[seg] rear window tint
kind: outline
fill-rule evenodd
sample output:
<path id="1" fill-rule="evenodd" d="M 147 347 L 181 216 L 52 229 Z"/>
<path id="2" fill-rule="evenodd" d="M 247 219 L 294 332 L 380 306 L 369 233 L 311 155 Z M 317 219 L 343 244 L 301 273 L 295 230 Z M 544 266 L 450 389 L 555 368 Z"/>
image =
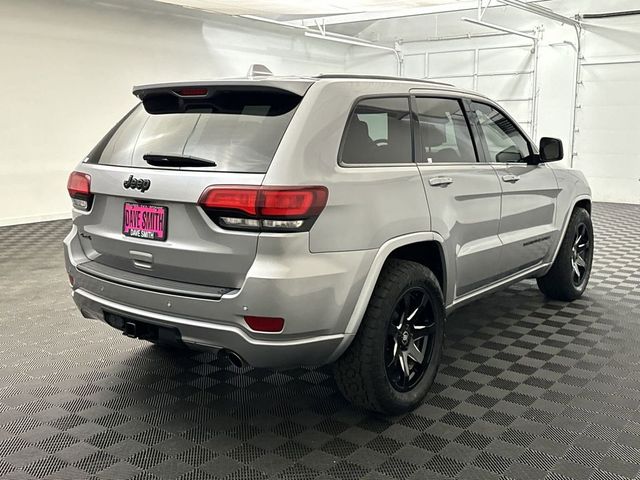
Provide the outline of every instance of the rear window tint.
<path id="1" fill-rule="evenodd" d="M 96 147 L 89 156 L 88 162 L 109 165 L 155 168 L 144 159 L 153 156 L 164 156 L 200 159 L 211 162 L 215 171 L 265 173 L 302 97 L 282 90 L 215 89 L 207 97 L 181 98 L 170 93 L 145 96 L 144 102 L 128 114 Z"/>
<path id="2" fill-rule="evenodd" d="M 408 97 L 391 97 L 366 99 L 357 104 L 349 120 L 344 134 L 340 160 L 345 165 L 352 164 L 356 165 L 377 164 L 409 163 L 413 161 L 412 152 L 411 121 Z"/>

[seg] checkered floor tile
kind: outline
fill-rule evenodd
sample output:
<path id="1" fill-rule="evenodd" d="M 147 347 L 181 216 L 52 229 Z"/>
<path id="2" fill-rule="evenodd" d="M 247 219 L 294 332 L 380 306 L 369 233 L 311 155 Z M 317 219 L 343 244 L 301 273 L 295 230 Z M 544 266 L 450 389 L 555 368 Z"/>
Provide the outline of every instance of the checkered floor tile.
<path id="1" fill-rule="evenodd" d="M 529 280 L 458 311 L 448 321 L 446 354 L 435 385 L 423 404 L 411 414 L 394 418 L 375 416 L 349 406 L 339 395 L 327 368 L 278 372 L 234 367 L 217 360 L 212 354 L 165 350 L 125 337 L 102 323 L 82 319 L 71 301 L 62 262 L 61 241 L 70 225 L 65 221 L 0 228 L 0 479 L 105 479 L 389 479 L 640 479 L 640 214 L 640 206 L 596 204 L 593 211 L 597 243 L 594 272 L 585 297 L 570 304 L 546 300 Z"/>

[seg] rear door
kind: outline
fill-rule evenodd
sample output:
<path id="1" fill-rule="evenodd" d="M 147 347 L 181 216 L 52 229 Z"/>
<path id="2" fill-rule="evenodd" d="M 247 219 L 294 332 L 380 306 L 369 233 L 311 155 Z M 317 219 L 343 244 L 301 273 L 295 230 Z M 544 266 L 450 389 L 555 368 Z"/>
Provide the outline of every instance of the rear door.
<path id="1" fill-rule="evenodd" d="M 498 235 L 500 215 L 501 188 L 495 171 L 490 165 L 479 163 L 477 153 L 463 104 L 460 99 L 417 95 L 413 101 L 418 121 L 418 163 L 427 194 L 432 221 L 432 229 L 445 239 L 446 255 L 455 262 L 455 277 L 449 274 L 449 281 L 454 281 L 454 299 L 446 299 L 449 302 L 492 282 L 497 276 L 501 245 Z"/>
<path id="2" fill-rule="evenodd" d="M 76 218 L 83 247 L 93 266 L 117 277 L 117 271 L 200 285 L 236 288 L 241 285 L 255 257 L 258 233 L 224 229 L 218 226 L 197 203 L 201 194 L 209 185 L 260 185 L 286 129 L 302 97 L 292 92 L 271 88 L 219 86 L 172 89 L 161 88 L 145 90 L 142 103 L 130 112 L 91 153 L 82 169 L 91 175 L 91 190 L 94 196 L 91 212 Z"/>
<path id="3" fill-rule="evenodd" d="M 526 162 L 534 153 L 533 147 L 514 122 L 496 106 L 478 102 L 470 102 L 470 116 L 476 122 L 481 144 L 488 162 L 497 172 L 502 190 L 501 217 L 499 233 L 500 239 L 504 246 L 500 262 L 500 272 L 502 276 L 510 275 L 540 263 L 547 254 L 556 235 L 555 219 L 557 198 L 559 191 L 556 179 L 551 169 L 546 164 L 530 165 Z"/>

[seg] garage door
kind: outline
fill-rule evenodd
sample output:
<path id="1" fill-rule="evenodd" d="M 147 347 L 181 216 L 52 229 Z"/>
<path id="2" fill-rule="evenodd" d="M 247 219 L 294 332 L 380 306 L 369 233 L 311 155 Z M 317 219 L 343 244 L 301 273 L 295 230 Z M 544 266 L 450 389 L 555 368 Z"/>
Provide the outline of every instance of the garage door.
<path id="1" fill-rule="evenodd" d="M 640 61 L 633 63 L 584 63 L 582 69 L 583 85 L 580 90 L 578 115 L 577 120 L 576 149 L 577 155 L 574 160 L 574 166 L 582 170 L 589 179 L 596 200 L 630 203 L 640 203 L 640 149 L 637 144 L 640 137 L 640 124 L 637 119 L 640 108 L 640 95 L 637 94 L 640 83 Z"/>
<path id="2" fill-rule="evenodd" d="M 533 136 L 535 136 L 534 127 L 532 122 L 534 114 L 534 73 L 535 57 L 531 44 L 455 50 L 431 51 L 426 53 L 425 76 L 430 79 L 447 82 L 459 87 L 478 91 L 497 101 Z M 415 57 L 410 59 L 412 69 L 417 69 Z"/>

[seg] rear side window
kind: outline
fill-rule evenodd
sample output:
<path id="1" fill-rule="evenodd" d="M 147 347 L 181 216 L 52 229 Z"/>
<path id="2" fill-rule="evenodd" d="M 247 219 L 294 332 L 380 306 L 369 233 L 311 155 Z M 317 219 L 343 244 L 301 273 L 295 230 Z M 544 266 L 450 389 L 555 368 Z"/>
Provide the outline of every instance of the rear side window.
<path id="1" fill-rule="evenodd" d="M 514 123 L 499 111 L 491 106 L 482 103 L 472 102 L 472 111 L 475 113 L 480 130 L 483 137 L 489 154 L 488 162 L 524 162 L 531 153 L 529 143 L 520 132 Z"/>
<path id="2" fill-rule="evenodd" d="M 291 120 L 302 97 L 286 91 L 273 89 L 255 90 L 226 88 L 210 90 L 207 97 L 182 98 L 171 93 L 149 94 L 140 105 L 124 118 L 118 128 L 111 132 L 90 155 L 89 162 L 110 165 L 133 166 L 150 168 L 167 166 L 174 167 L 210 167 L 216 171 L 265 173 Z"/>
<path id="3" fill-rule="evenodd" d="M 408 97 L 394 97 L 390 98 L 373 98 L 360 101 L 355 107 L 347 124 L 343 139 L 340 159 L 341 163 L 350 165 L 408 163 L 413 162 L 411 130 L 411 120 Z"/>
<path id="4" fill-rule="evenodd" d="M 430 98 L 418 97 L 416 101 L 422 147 L 421 157 L 419 161 L 429 163 L 445 163 L 476 162 L 476 156 L 468 124 L 459 100 L 440 98 Z"/>

